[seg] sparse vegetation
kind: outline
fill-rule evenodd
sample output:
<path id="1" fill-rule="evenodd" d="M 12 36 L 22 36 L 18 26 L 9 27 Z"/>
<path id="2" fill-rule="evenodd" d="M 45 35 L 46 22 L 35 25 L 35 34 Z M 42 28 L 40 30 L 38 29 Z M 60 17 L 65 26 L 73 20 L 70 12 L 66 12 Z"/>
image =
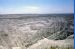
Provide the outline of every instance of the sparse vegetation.
<path id="1" fill-rule="evenodd" d="M 49 48 L 44 48 L 47 49 L 75 49 L 72 47 L 62 47 L 52 46 Z"/>

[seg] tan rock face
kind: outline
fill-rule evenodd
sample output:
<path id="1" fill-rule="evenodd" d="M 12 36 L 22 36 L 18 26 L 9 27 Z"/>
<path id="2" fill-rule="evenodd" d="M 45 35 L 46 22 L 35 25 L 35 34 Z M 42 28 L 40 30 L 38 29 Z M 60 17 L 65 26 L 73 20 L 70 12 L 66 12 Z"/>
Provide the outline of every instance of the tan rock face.
<path id="1" fill-rule="evenodd" d="M 21 49 L 21 47 L 12 47 L 12 49 Z"/>
<path id="2" fill-rule="evenodd" d="M 54 40 L 50 40 L 45 38 L 41 40 L 34 44 L 28 48 L 26 49 L 47 49 L 45 48 L 50 49 L 50 47 L 57 47 L 55 48 L 59 47 L 57 48 L 63 48 L 74 47 L 73 45 L 74 41 L 73 39 L 68 39 L 67 41 L 65 40 L 56 40 L 58 41 Z"/>

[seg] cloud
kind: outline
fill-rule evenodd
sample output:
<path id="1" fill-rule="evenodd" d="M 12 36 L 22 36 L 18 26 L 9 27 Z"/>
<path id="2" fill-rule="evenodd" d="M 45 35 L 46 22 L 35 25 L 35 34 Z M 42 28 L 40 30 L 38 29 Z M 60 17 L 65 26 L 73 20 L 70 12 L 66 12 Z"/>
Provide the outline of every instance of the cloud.
<path id="1" fill-rule="evenodd" d="M 17 7 L 5 8 L 0 8 L 0 14 L 38 14 L 42 13 L 40 14 L 49 13 L 74 13 L 74 11 L 73 7 L 71 8 L 65 7 L 61 8 L 63 7 L 58 8 L 60 7 L 50 6 L 40 6 L 42 7 L 38 6 L 24 6 L 26 7 L 22 6 L 24 7 Z"/>

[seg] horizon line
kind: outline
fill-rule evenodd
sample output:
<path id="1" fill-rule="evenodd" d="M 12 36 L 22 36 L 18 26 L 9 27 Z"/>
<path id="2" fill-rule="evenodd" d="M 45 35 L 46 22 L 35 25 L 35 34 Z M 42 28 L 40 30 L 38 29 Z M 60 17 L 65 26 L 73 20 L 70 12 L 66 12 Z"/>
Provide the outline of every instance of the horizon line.
<path id="1" fill-rule="evenodd" d="M 74 14 L 74 13 L 34 13 L 34 14 Z M 12 15 L 12 14 L 26 14 L 26 13 L 12 13 L 12 14 L 0 14 L 0 15 Z M 29 13 L 29 14 L 32 14 L 32 13 Z M 28 14 L 28 13 L 27 13 Z"/>

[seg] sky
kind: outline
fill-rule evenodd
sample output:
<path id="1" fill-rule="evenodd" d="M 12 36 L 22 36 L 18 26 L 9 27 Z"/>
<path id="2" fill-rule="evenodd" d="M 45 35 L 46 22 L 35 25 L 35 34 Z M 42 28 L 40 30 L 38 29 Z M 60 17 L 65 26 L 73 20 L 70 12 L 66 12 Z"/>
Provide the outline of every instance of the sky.
<path id="1" fill-rule="evenodd" d="M 48 14 L 61 13 L 74 13 L 74 0 L 0 0 L 0 14 Z"/>

